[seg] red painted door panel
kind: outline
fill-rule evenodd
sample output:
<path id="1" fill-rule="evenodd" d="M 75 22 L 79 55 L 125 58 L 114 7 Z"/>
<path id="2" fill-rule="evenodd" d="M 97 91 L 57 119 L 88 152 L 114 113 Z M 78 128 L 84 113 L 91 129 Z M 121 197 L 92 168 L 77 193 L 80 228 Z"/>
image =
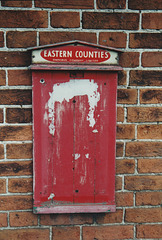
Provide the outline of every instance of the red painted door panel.
<path id="1" fill-rule="evenodd" d="M 116 93 L 117 73 L 88 71 L 75 73 L 67 71 L 37 71 L 33 73 L 33 92 L 34 142 L 34 208 L 36 213 L 87 212 L 115 211 L 114 195 L 115 191 L 115 139 L 116 117 Z"/>

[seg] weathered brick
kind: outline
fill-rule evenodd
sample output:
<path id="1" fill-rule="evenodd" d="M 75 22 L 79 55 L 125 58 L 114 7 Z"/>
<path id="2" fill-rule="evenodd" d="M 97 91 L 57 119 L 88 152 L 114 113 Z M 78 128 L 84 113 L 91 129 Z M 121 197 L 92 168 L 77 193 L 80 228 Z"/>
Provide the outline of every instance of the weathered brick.
<path id="1" fill-rule="evenodd" d="M 28 105 L 32 103 L 32 94 L 31 90 L 23 90 L 16 89 L 12 90 L 0 90 L 0 100 L 1 104 L 6 105 L 6 104 L 9 105 Z"/>
<path id="2" fill-rule="evenodd" d="M 40 240 L 49 239 L 49 229 L 44 229 L 46 228 L 40 229 L 42 228 L 37 229 L 33 229 L 26 228 L 22 229 L 12 229 L 0 230 L 0 240 L 9 239 L 16 240 L 21 239 L 28 240 L 26 239 L 34 240 L 38 239 Z"/>
<path id="3" fill-rule="evenodd" d="M 158 225 L 154 224 L 153 225 L 151 224 L 152 225 L 146 224 L 148 225 L 137 225 L 137 229 L 136 232 L 137 232 L 136 234 L 137 238 L 144 239 L 151 239 L 149 238 L 154 239 L 160 239 L 162 235 L 162 224 L 156 224 Z"/>
<path id="4" fill-rule="evenodd" d="M 162 65 L 162 52 L 145 52 L 143 53 L 142 54 L 142 66 L 145 67 L 161 67 Z"/>
<path id="5" fill-rule="evenodd" d="M 0 193 L 6 193 L 6 180 L 4 179 L 0 179 Z"/>
<path id="6" fill-rule="evenodd" d="M 119 124 L 117 125 L 116 138 L 119 139 L 134 139 L 135 137 L 135 125 L 125 124 Z"/>
<path id="7" fill-rule="evenodd" d="M 8 73 L 8 85 L 13 86 L 22 85 L 27 86 L 31 86 L 32 84 L 32 80 L 31 71 L 27 70 L 9 70 Z"/>
<path id="8" fill-rule="evenodd" d="M 3 10 L 1 11 L 0 20 L 0 28 L 47 28 L 48 26 L 48 15 L 46 11 L 23 11 L 7 10 Z"/>
<path id="9" fill-rule="evenodd" d="M 122 188 L 122 178 L 118 176 L 116 176 L 115 179 L 115 188 L 116 192 L 117 190 L 121 190 Z"/>
<path id="10" fill-rule="evenodd" d="M 0 162 L 0 175 L 3 176 L 16 176 L 27 175 L 31 175 L 32 173 L 32 161 L 6 161 L 4 162 Z"/>
<path id="11" fill-rule="evenodd" d="M 62 239 L 70 240 L 74 239 L 76 240 L 80 240 L 80 228 L 78 227 L 53 227 L 53 238 L 51 239 L 56 240 L 64 240 Z"/>
<path id="12" fill-rule="evenodd" d="M 118 89 L 117 94 L 117 102 L 121 104 L 121 103 L 124 104 L 136 104 L 137 102 L 137 90 L 135 89 Z"/>
<path id="13" fill-rule="evenodd" d="M 80 40 L 95 43 L 97 43 L 97 40 L 96 33 L 84 32 L 71 32 L 67 31 L 69 32 L 40 32 L 40 45 L 53 44 L 53 43 L 62 42 L 73 40 Z"/>
<path id="14" fill-rule="evenodd" d="M 117 207 L 132 206 L 133 206 L 133 193 L 123 192 L 117 192 L 115 195 L 115 199 Z"/>
<path id="15" fill-rule="evenodd" d="M 150 176 L 146 175 L 148 176 L 126 176 L 125 179 L 125 189 L 130 190 L 137 190 L 135 191 L 142 190 L 161 190 L 162 182 L 162 176 Z"/>
<path id="16" fill-rule="evenodd" d="M 18 179 L 17 178 L 13 179 L 9 179 L 8 186 L 8 191 L 12 193 L 23 193 L 32 192 L 33 188 L 32 179 L 30 178 L 22 178 Z"/>
<path id="17" fill-rule="evenodd" d="M 147 222 L 161 222 L 162 220 L 162 209 L 158 208 L 136 208 L 134 209 L 126 209 L 125 222 L 127 222 L 142 223 Z"/>
<path id="18" fill-rule="evenodd" d="M 83 12 L 83 19 L 82 17 L 83 24 L 83 28 L 88 29 L 118 29 L 133 30 L 137 30 L 139 26 L 139 14 L 137 13 L 110 13 L 92 12 Z"/>
<path id="19" fill-rule="evenodd" d="M 94 7 L 94 1 L 92 0 L 68 0 L 70 1 L 62 0 L 61 1 L 59 0 L 52 1 L 48 0 L 49 1 L 45 0 L 35 0 L 35 7 L 46 8 L 62 8 L 66 9 L 64 8 L 70 9 L 68 8 L 73 9 L 90 9 Z"/>
<path id="20" fill-rule="evenodd" d="M 130 122 L 151 122 L 162 121 L 162 108 L 158 107 L 131 107 L 127 108 L 128 115 L 127 116 L 127 121 Z"/>
<path id="21" fill-rule="evenodd" d="M 86 240 L 103 239 L 115 240 L 116 239 L 132 239 L 133 237 L 133 226 L 128 225 L 126 226 L 87 226 L 83 227 L 83 239 Z"/>
<path id="22" fill-rule="evenodd" d="M 129 68 L 134 68 L 139 66 L 139 53 L 137 52 L 125 52 L 120 55 L 119 63 L 122 67 Z"/>
<path id="23" fill-rule="evenodd" d="M 51 18 L 51 26 L 55 28 L 76 28 L 80 27 L 80 16 L 79 12 L 52 12 L 50 16 Z"/>
<path id="24" fill-rule="evenodd" d="M 114 223 L 121 223 L 123 218 L 123 210 L 119 209 L 117 209 L 116 212 L 110 213 L 104 213 L 96 214 L 96 223 L 99 224 Z"/>
<path id="25" fill-rule="evenodd" d="M 126 144 L 126 156 L 130 156 L 134 157 L 136 156 L 141 157 L 145 156 L 146 157 L 150 157 L 161 156 L 162 154 L 162 142 L 129 142 L 127 143 Z"/>
<path id="26" fill-rule="evenodd" d="M 0 70 L 0 85 L 2 86 L 6 85 L 6 74 L 4 70 Z"/>
<path id="27" fill-rule="evenodd" d="M 3 144 L 0 144 L 0 159 L 3 159 L 4 157 L 4 148 Z"/>
<path id="28" fill-rule="evenodd" d="M 6 122 L 9 123 L 31 123 L 32 121 L 32 109 L 30 108 L 7 108 L 6 111 Z"/>
<path id="29" fill-rule="evenodd" d="M 32 126 L 28 125 L 30 126 L 25 125 L 27 126 L 0 126 L 0 141 L 19 141 L 32 140 Z"/>
<path id="30" fill-rule="evenodd" d="M 144 205 L 150 205 L 154 206 L 159 205 L 161 204 L 162 196 L 162 192 L 137 192 L 136 195 L 136 204 L 137 206 Z"/>
<path id="31" fill-rule="evenodd" d="M 128 6 L 130 9 L 141 10 L 155 10 L 162 9 L 162 4 L 161 0 L 139 0 L 133 1 L 135 0 L 129 0 L 128 2 Z"/>
<path id="32" fill-rule="evenodd" d="M 0 227 L 7 227 L 8 223 L 7 222 L 7 213 L 0 213 Z"/>
<path id="33" fill-rule="evenodd" d="M 124 0 L 115 1 L 111 0 L 97 0 L 97 7 L 100 9 L 113 9 L 117 8 L 118 9 L 122 9 L 126 8 L 126 1 Z"/>
<path id="34" fill-rule="evenodd" d="M 154 158 L 156 159 L 138 159 L 138 172 L 141 173 L 161 173 L 162 171 L 162 160 L 160 159 Z"/>
<path id="35" fill-rule="evenodd" d="M 135 167 L 135 161 L 132 159 L 126 159 L 122 160 L 118 159 L 116 161 L 116 173 L 119 174 L 125 174 L 134 173 Z"/>
<path id="36" fill-rule="evenodd" d="M 100 33 L 99 34 L 99 44 L 106 46 L 120 48 L 124 48 L 126 47 L 126 43 L 127 37 L 126 33 L 116 32 L 102 32 Z"/>
<path id="37" fill-rule="evenodd" d="M 30 143 L 26 143 L 21 144 L 7 144 L 7 158 L 10 159 L 25 159 L 32 158 L 32 144 Z"/>
<path id="38" fill-rule="evenodd" d="M 38 223 L 38 219 L 37 215 L 35 215 L 31 212 L 11 212 L 9 218 L 10 225 L 11 227 L 15 227 L 32 226 L 36 226 Z"/>
<path id="39" fill-rule="evenodd" d="M 126 85 L 127 81 L 127 76 L 126 71 L 119 71 L 118 74 L 118 86 L 121 85 Z"/>
<path id="40" fill-rule="evenodd" d="M 36 32 L 22 31 L 23 32 L 15 31 L 9 31 L 11 32 L 7 32 L 6 39 L 7 43 L 7 47 L 10 48 L 24 48 L 36 46 L 37 43 L 36 38 L 37 37 Z"/>
<path id="41" fill-rule="evenodd" d="M 140 139 L 161 139 L 162 137 L 162 125 L 139 125 L 137 128 L 137 138 Z"/>
<path id="42" fill-rule="evenodd" d="M 4 33 L 2 32 L 0 32 L 0 48 L 3 47 L 4 47 Z"/>
<path id="43" fill-rule="evenodd" d="M 132 48 L 153 48 L 158 49 L 162 47 L 162 44 L 160 40 L 161 38 L 161 34 L 157 33 L 131 33 L 130 36 L 130 42 L 129 47 Z"/>
<path id="44" fill-rule="evenodd" d="M 9 7 L 32 7 L 32 0 L 26 0 L 28 1 L 21 0 L 16 1 L 18 0 L 15 1 L 7 0 L 2 0 L 1 3 L 2 6 Z"/>
<path id="45" fill-rule="evenodd" d="M 162 84 L 162 72 L 160 71 L 148 71 L 144 70 L 146 71 L 138 70 L 132 70 L 134 71 L 130 71 L 130 75 L 129 84 L 135 86 L 161 86 Z"/>
<path id="46" fill-rule="evenodd" d="M 28 196 L 22 195 L 24 196 L 19 195 L 17 196 L 13 196 L 9 195 L 11 196 L 1 196 L 0 201 L 0 210 L 2 211 L 6 210 L 4 211 L 13 210 L 21 210 L 32 209 L 32 196 Z M 1 233 L 0 235 L 1 237 Z"/>
<path id="47" fill-rule="evenodd" d="M 145 13 L 143 14 L 142 15 L 142 28 L 145 29 L 162 29 L 162 14 L 160 13 Z"/>
<path id="48" fill-rule="evenodd" d="M 84 224 L 92 224 L 93 222 L 93 215 L 91 214 L 53 214 L 55 215 L 51 214 L 52 215 L 47 214 L 49 215 L 41 215 L 40 222 L 41 225 L 67 225 Z"/>
<path id="49" fill-rule="evenodd" d="M 0 109 L 0 123 L 3 123 L 3 109 Z"/>
<path id="50" fill-rule="evenodd" d="M 119 157 L 123 156 L 123 145 L 124 147 L 123 143 L 117 142 L 116 145 L 116 156 Z"/>
<path id="51" fill-rule="evenodd" d="M 30 58 L 30 53 L 28 52 L 19 52 L 13 51 L 9 52 L 5 51 L 6 52 L 2 51 L 4 52 L 0 52 L 0 67 L 20 67 L 29 66 L 31 61 Z"/>
<path id="52" fill-rule="evenodd" d="M 117 121 L 119 122 L 123 122 L 124 120 L 124 108 L 122 107 L 117 107 Z"/>

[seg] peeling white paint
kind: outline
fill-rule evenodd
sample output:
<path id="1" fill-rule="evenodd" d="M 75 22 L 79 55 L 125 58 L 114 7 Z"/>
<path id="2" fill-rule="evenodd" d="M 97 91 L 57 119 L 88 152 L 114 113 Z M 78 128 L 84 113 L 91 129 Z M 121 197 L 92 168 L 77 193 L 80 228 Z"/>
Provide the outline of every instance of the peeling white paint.
<path id="1" fill-rule="evenodd" d="M 96 129 L 95 129 L 91 132 L 96 133 L 99 131 Z"/>
<path id="2" fill-rule="evenodd" d="M 89 153 L 85 154 L 85 156 L 88 160 L 89 156 Z"/>
<path id="3" fill-rule="evenodd" d="M 48 200 L 52 200 L 55 196 L 54 192 L 53 194 L 52 192 L 48 198 Z"/>
<path id="4" fill-rule="evenodd" d="M 54 135 L 55 131 L 55 103 L 57 102 L 61 103 L 65 101 L 69 102 L 69 100 L 76 96 L 83 96 L 88 95 L 89 111 L 87 118 L 87 121 L 89 121 L 89 125 L 90 127 L 94 127 L 95 123 L 94 112 L 98 102 L 100 99 L 100 93 L 97 91 L 98 87 L 97 83 L 94 82 L 94 80 L 84 79 L 74 79 L 67 82 L 53 85 L 53 92 L 49 93 L 50 97 L 47 103 L 48 108 L 47 106 L 49 121 L 49 130 L 50 134 Z M 46 115 L 43 117 L 46 118 Z"/>
<path id="5" fill-rule="evenodd" d="M 79 159 L 81 155 L 79 153 L 75 153 L 77 154 L 74 154 L 74 158 L 75 160 Z"/>

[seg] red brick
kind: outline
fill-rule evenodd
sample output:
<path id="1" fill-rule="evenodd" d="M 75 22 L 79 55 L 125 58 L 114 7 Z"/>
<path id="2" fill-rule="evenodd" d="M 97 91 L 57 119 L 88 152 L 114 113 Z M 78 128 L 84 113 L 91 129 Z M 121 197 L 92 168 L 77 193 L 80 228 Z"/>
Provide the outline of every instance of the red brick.
<path id="1" fill-rule="evenodd" d="M 119 122 L 123 122 L 124 120 L 124 108 L 122 107 L 117 107 L 117 121 Z"/>
<path id="2" fill-rule="evenodd" d="M 24 240 L 29 240 L 27 239 L 34 240 L 38 239 L 40 240 L 49 239 L 49 234 L 50 236 L 49 229 L 31 229 L 25 228 L 23 229 L 12 229 L 0 230 L 0 240 L 8 239 L 17 240 L 23 239 Z"/>
<path id="3" fill-rule="evenodd" d="M 0 32 L 0 48 L 3 47 L 4 47 L 4 33 L 2 32 Z"/>
<path id="4" fill-rule="evenodd" d="M 7 219 L 7 213 L 0 213 L 0 227 L 7 227 L 8 226 Z"/>
<path id="5" fill-rule="evenodd" d="M 136 208 L 134 209 L 126 209 L 125 222 L 141 223 L 156 222 L 161 222 L 162 220 L 162 209 L 158 208 Z"/>
<path id="6" fill-rule="evenodd" d="M 32 175 L 32 161 L 3 161 L 5 162 L 0 162 L 0 175 L 3 176 L 15 176 L 28 175 Z"/>
<path id="7" fill-rule="evenodd" d="M 137 235 L 136 234 L 137 238 L 148 239 L 153 238 L 153 239 L 157 238 L 155 239 L 160 239 L 162 236 L 162 224 L 157 224 L 159 225 L 153 224 L 154 225 L 150 224 L 152 225 L 146 224 L 148 225 L 137 225 L 137 231 L 136 229 Z"/>
<path id="8" fill-rule="evenodd" d="M 59 214 L 43 215 L 45 214 L 41 215 L 40 222 L 41 225 L 67 225 L 84 224 L 92 224 L 93 222 L 93 215 L 91 214 Z"/>
<path id="9" fill-rule="evenodd" d="M 1 3 L 2 6 L 9 7 L 32 7 L 32 0 L 26 0 L 28 1 L 20 0 L 13 1 L 9 0 L 4 0 L 6 1 L 2 0 Z"/>
<path id="10" fill-rule="evenodd" d="M 36 38 L 37 37 L 36 32 L 22 31 L 23 32 L 14 31 L 10 31 L 12 32 L 7 32 L 6 38 L 7 43 L 7 47 L 10 48 L 24 48 L 36 46 L 37 43 Z"/>
<path id="11" fill-rule="evenodd" d="M 162 137 L 162 125 L 139 125 L 137 128 L 137 138 L 140 139 L 161 139 Z"/>
<path id="12" fill-rule="evenodd" d="M 99 224 L 115 223 L 121 223 L 123 218 L 123 210 L 119 209 L 117 209 L 116 212 L 110 213 L 104 213 L 96 214 L 96 223 Z"/>
<path id="13" fill-rule="evenodd" d="M 122 177 L 116 176 L 115 179 L 115 188 L 116 192 L 117 190 L 121 190 L 122 188 Z"/>
<path id="14" fill-rule="evenodd" d="M 48 26 L 48 15 L 46 11 L 24 11 L 16 10 L 18 11 L 8 10 L 3 10 L 1 11 L 0 20 L 0 28 L 47 28 Z"/>
<path id="15" fill-rule="evenodd" d="M 120 104 L 136 104 L 137 102 L 137 90 L 135 89 L 118 89 L 117 94 L 117 102 Z"/>
<path id="16" fill-rule="evenodd" d="M 142 28 L 145 29 L 162 29 L 162 14 L 160 13 L 145 13 L 143 14 L 142 15 Z"/>
<path id="17" fill-rule="evenodd" d="M 117 142 L 116 145 L 116 156 L 118 157 L 122 157 L 123 155 L 123 145 L 124 147 L 123 143 Z"/>
<path id="18" fill-rule="evenodd" d="M 40 32 L 40 45 L 53 44 L 53 43 L 62 42 L 73 40 L 79 39 L 78 40 L 90 42 L 95 43 L 97 43 L 97 40 L 96 33 L 84 32 L 71 32 L 67 31 L 69 32 Z"/>
<path id="19" fill-rule="evenodd" d="M 8 191 L 12 193 L 23 193 L 32 192 L 33 188 L 33 184 L 31 183 L 33 183 L 31 178 L 22 178 L 18 179 L 17 178 L 13 179 L 9 179 L 8 186 Z"/>
<path id="20" fill-rule="evenodd" d="M 2 211 L 6 210 L 4 211 L 13 210 L 21 210 L 32 209 L 32 196 L 28 196 L 22 195 L 24 196 L 19 195 L 17 196 L 1 196 L 0 201 L 0 210 Z M 1 233 L 0 235 L 1 237 Z"/>
<path id="21" fill-rule="evenodd" d="M 6 52 L 0 52 L 0 67 L 20 67 L 29 66 L 31 61 L 30 58 L 30 53 L 28 52 L 19 52 L 13 51 L 9 52 L 5 51 Z"/>
<path id="22" fill-rule="evenodd" d="M 33 144 L 29 143 L 24 144 L 26 143 L 22 144 L 7 144 L 7 158 L 10 159 L 25 159 L 32 158 L 32 145 Z"/>
<path id="23" fill-rule="evenodd" d="M 155 10 L 162 9 L 162 4 L 161 0 L 139 0 L 133 1 L 135 0 L 129 0 L 128 3 L 128 5 L 130 9 L 141 10 Z"/>
<path id="24" fill-rule="evenodd" d="M 119 174 L 125 174 L 134 173 L 135 167 L 135 161 L 132 159 L 127 159 L 121 160 L 117 159 L 116 162 L 116 173 Z"/>
<path id="25" fill-rule="evenodd" d="M 150 205 L 154 206 L 159 205 L 161 204 L 162 196 L 162 192 L 137 192 L 136 195 L 136 204 L 137 206 L 142 205 Z"/>
<path id="26" fill-rule="evenodd" d="M 4 148 L 3 144 L 0 144 L 0 159 L 3 159 L 4 157 Z"/>
<path id="27" fill-rule="evenodd" d="M 133 193 L 123 192 L 118 192 L 115 194 L 115 198 L 117 207 L 132 206 L 133 206 Z"/>
<path id="28" fill-rule="evenodd" d="M 139 14 L 135 13 L 112 13 L 94 12 L 83 12 L 83 28 L 88 29 L 116 29 L 133 30 L 137 30 L 139 27 Z"/>
<path id="29" fill-rule="evenodd" d="M 161 156 L 162 154 L 162 142 L 129 142 L 127 143 L 126 144 L 126 156 L 130 156 L 134 157 L 138 156 L 139 157 L 150 157 Z"/>
<path id="30" fill-rule="evenodd" d="M 130 71 L 130 75 L 129 84 L 133 86 L 161 86 L 162 84 L 162 72 L 160 71 L 151 71 L 133 70 L 135 71 Z"/>
<path id="31" fill-rule="evenodd" d="M 51 18 L 51 26 L 55 28 L 76 28 L 80 27 L 80 16 L 79 12 L 52 12 L 50 16 Z"/>
<path id="32" fill-rule="evenodd" d="M 9 219 L 10 221 L 10 226 L 12 227 L 16 227 L 31 226 L 36 226 L 38 223 L 37 215 L 35 215 L 31 212 L 11 212 L 10 215 Z"/>
<path id="33" fill-rule="evenodd" d="M 149 104 L 154 103 L 154 104 L 158 103 L 162 103 L 162 90 L 160 89 L 141 89 L 140 92 L 140 102 L 146 104 L 144 103 Z"/>
<path id="34" fill-rule="evenodd" d="M 121 85 L 126 85 L 127 83 L 127 76 L 126 71 L 119 71 L 118 74 L 118 86 Z"/>
<path id="35" fill-rule="evenodd" d="M 162 63 L 162 52 L 145 52 L 143 53 L 142 54 L 142 66 L 145 67 L 161 67 Z"/>
<path id="36" fill-rule="evenodd" d="M 0 141 L 19 141 L 32 140 L 32 126 L 27 126 L 28 125 L 24 126 L 1 126 L 0 129 Z"/>
<path id="37" fill-rule="evenodd" d="M 127 121 L 130 122 L 151 122 L 162 121 L 162 108 L 158 107 L 131 107 L 127 108 L 128 113 L 127 117 Z"/>
<path id="38" fill-rule="evenodd" d="M 53 227 L 53 238 L 51 239 L 56 240 L 64 240 L 62 239 L 70 240 L 74 239 L 76 240 L 80 240 L 80 228 L 78 227 Z"/>
<path id="39" fill-rule="evenodd" d="M 0 70 L 0 85 L 2 86 L 6 85 L 6 74 L 4 70 Z"/>
<path id="40" fill-rule="evenodd" d="M 68 0 L 70 1 L 63 0 L 59 1 L 61 0 L 50 1 L 44 0 L 35 0 L 35 7 L 46 8 L 62 8 L 66 9 L 64 8 L 70 9 L 68 8 L 73 9 L 89 9 L 94 8 L 94 1 L 92 0 Z"/>
<path id="41" fill-rule="evenodd" d="M 117 8 L 118 9 L 122 9 L 126 8 L 126 4 L 125 0 L 114 1 L 112 0 L 97 0 L 97 7 L 100 9 L 113 9 Z"/>
<path id="42" fill-rule="evenodd" d="M 0 90 L 0 100 L 1 104 L 6 105 L 6 104 L 9 105 L 28 105 L 32 103 L 32 94 L 31 90 L 23 90 L 16 89 L 12 90 Z"/>
<path id="43" fill-rule="evenodd" d="M 9 70 L 8 73 L 8 85 L 13 86 L 22 85 L 27 86 L 31 86 L 32 84 L 32 80 L 31 71 L 27 70 Z"/>
<path id="44" fill-rule="evenodd" d="M 119 59 L 119 63 L 122 67 L 129 68 L 134 68 L 139 66 L 139 53 L 137 52 L 125 52 L 121 54 Z"/>
<path id="45" fill-rule="evenodd" d="M 30 108 L 10 108 L 6 109 L 6 122 L 9 123 L 31 123 L 32 121 L 32 109 Z"/>
<path id="46" fill-rule="evenodd" d="M 3 109 L 0 109 L 0 123 L 3 123 Z"/>
<path id="47" fill-rule="evenodd" d="M 130 190 L 137 190 L 135 191 L 142 190 L 161 190 L 162 182 L 162 176 L 150 176 L 146 175 L 148 176 L 126 176 L 125 179 L 125 189 Z"/>
<path id="48" fill-rule="evenodd" d="M 106 46 L 118 48 L 125 48 L 126 46 L 127 37 L 126 33 L 116 32 L 103 32 L 99 33 L 99 44 Z"/>
<path id="49" fill-rule="evenodd" d="M 141 173 L 161 173 L 162 171 L 162 159 L 158 159 L 156 158 L 154 159 L 139 159 L 138 162 L 138 172 Z"/>
<path id="50" fill-rule="evenodd" d="M 4 179 L 0 179 L 0 193 L 6 193 L 6 180 Z"/>
<path id="51" fill-rule="evenodd" d="M 131 33 L 130 36 L 130 42 L 129 47 L 132 48 L 153 48 L 158 49 L 162 47 L 161 40 L 160 42 L 161 36 L 161 34 L 157 33 Z"/>
<path id="52" fill-rule="evenodd" d="M 87 226 L 83 227 L 83 239 L 86 240 L 102 239 L 106 240 L 105 239 L 113 240 L 118 239 L 132 239 L 133 237 L 133 226 L 128 225 L 126 226 Z"/>
<path id="53" fill-rule="evenodd" d="M 125 124 L 118 124 L 117 127 L 116 138 L 119 139 L 134 139 L 135 137 L 135 125 Z"/>

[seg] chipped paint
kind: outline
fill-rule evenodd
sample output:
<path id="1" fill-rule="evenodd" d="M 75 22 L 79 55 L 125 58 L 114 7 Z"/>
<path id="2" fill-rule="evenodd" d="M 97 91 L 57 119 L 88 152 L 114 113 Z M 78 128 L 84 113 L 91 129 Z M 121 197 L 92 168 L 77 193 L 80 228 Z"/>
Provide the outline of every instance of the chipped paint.
<path id="1" fill-rule="evenodd" d="M 79 159 L 81 155 L 77 153 L 75 155 L 74 153 L 74 158 L 75 160 Z"/>
<path id="2" fill-rule="evenodd" d="M 53 194 L 52 192 L 48 198 L 48 200 L 52 200 L 55 196 L 54 192 Z"/>
<path id="3" fill-rule="evenodd" d="M 85 154 L 85 156 L 88 160 L 89 156 L 89 153 Z"/>
<path id="4" fill-rule="evenodd" d="M 98 133 L 98 131 L 99 130 L 95 129 L 91 132 L 96 133 Z"/>
<path id="5" fill-rule="evenodd" d="M 87 121 L 89 121 L 89 125 L 90 127 L 94 127 L 95 123 L 94 112 L 98 102 L 100 99 L 100 94 L 97 90 L 98 88 L 98 84 L 94 82 L 94 80 L 85 79 L 81 79 L 77 80 L 78 79 L 74 79 L 67 82 L 53 85 L 53 92 L 49 93 L 50 97 L 48 101 L 46 107 L 47 105 L 46 111 L 48 110 L 49 124 L 49 130 L 50 134 L 54 135 L 55 131 L 55 113 L 56 115 L 55 104 L 56 102 L 63 103 L 61 102 L 66 101 L 68 102 L 73 98 L 76 96 L 83 96 L 88 95 L 89 111 L 87 118 Z M 45 111 L 45 115 L 44 118 L 46 118 L 46 113 Z"/>

